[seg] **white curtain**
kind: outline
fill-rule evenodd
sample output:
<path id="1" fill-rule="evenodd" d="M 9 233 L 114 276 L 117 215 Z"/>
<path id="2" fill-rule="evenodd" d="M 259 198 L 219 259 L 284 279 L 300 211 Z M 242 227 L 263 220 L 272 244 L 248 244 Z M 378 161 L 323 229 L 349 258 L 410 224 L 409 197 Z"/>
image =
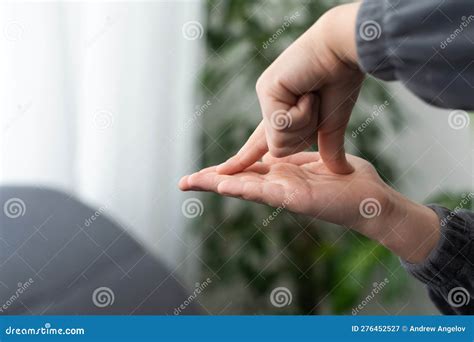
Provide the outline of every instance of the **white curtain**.
<path id="1" fill-rule="evenodd" d="M 92 3 L 52 2 L 26 3 L 4 3 L 0 5 L 0 110 L 1 135 L 0 182 L 4 184 L 26 184 L 59 189 L 73 194 L 114 217 L 136 237 L 173 266 L 179 263 L 186 238 L 183 231 L 186 222 L 181 213 L 182 194 L 175 187 L 180 176 L 194 167 L 191 146 L 192 132 L 174 136 L 192 115 L 196 104 L 194 100 L 198 70 L 202 61 L 200 31 L 194 36 L 183 34 L 183 25 L 190 22 L 201 23 L 202 5 L 200 1 L 175 2 L 170 0 L 151 2 Z"/>

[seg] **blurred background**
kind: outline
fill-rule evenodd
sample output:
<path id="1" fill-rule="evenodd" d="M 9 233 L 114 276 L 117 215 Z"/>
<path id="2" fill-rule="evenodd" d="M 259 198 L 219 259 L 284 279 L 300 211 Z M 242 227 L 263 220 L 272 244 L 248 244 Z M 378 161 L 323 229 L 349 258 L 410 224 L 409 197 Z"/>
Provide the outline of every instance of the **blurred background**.
<path id="1" fill-rule="evenodd" d="M 162 262 L 190 296 L 208 278 L 211 284 L 197 294 L 193 301 L 204 314 L 437 314 L 420 283 L 407 276 L 397 259 L 386 249 L 347 229 L 283 211 L 269 225 L 263 222 L 276 209 L 210 194 L 181 193 L 176 186 L 180 177 L 203 167 L 220 163 L 237 151 L 261 119 L 254 85 L 258 77 L 277 56 L 327 10 L 343 1 L 319 0 L 211 0 L 207 1 L 95 2 L 5 2 L 0 5 L 0 126 L 1 130 L 0 184 L 50 188 L 72 195 L 115 221 L 149 253 Z M 440 203 L 448 207 L 472 207 L 473 162 L 472 125 L 466 112 L 437 109 L 426 105 L 398 84 L 390 84 L 368 77 L 365 82 L 346 135 L 348 152 L 370 160 L 387 183 L 412 199 L 424 203 Z"/>

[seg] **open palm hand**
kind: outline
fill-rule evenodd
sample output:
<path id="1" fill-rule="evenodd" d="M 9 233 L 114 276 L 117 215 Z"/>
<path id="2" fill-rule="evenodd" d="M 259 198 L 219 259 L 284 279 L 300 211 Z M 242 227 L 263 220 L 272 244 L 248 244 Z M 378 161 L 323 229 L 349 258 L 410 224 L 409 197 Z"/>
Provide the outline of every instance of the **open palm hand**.
<path id="1" fill-rule="evenodd" d="M 226 196 L 236 197 L 277 207 L 283 206 L 291 211 L 316 217 L 326 221 L 354 228 L 371 237 L 375 237 L 377 228 L 372 224 L 367 224 L 370 219 L 380 215 L 382 211 L 389 209 L 387 199 L 392 190 L 382 181 L 371 164 L 364 160 L 355 156 L 347 155 L 348 160 L 354 166 L 355 170 L 352 174 L 337 174 L 330 171 L 325 165 L 317 152 L 302 152 L 283 158 L 274 158 L 268 154 L 263 157 L 262 162 L 258 162 L 241 172 L 231 175 L 224 175 L 216 172 L 216 167 L 210 167 L 188 176 L 182 178 L 179 185 L 182 190 L 211 191 Z"/>

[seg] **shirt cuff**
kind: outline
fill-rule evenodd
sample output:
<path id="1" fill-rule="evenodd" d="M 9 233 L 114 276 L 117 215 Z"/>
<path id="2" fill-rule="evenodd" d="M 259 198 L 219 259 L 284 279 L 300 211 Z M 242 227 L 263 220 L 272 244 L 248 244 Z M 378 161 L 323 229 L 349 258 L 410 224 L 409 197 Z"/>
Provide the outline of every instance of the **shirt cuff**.
<path id="1" fill-rule="evenodd" d="M 386 0 L 365 0 L 361 5 L 357 16 L 356 25 L 356 40 L 359 66 L 365 73 L 369 73 L 378 78 L 386 81 L 395 80 L 394 68 L 391 63 L 391 57 L 387 48 L 388 30 L 388 26 L 386 22 L 386 13 L 391 9 Z"/>

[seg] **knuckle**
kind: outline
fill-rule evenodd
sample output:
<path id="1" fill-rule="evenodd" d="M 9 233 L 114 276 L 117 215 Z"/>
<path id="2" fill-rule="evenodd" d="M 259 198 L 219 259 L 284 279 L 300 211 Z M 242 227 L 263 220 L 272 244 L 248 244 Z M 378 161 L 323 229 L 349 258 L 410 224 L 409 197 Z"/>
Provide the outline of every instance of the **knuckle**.
<path id="1" fill-rule="evenodd" d="M 277 90 L 279 91 L 284 90 L 283 84 L 286 83 L 282 80 L 281 76 L 273 72 L 269 71 L 271 69 L 266 69 L 257 80 L 255 88 L 258 96 L 266 95 L 270 95 L 274 93 L 278 93 Z"/>
<path id="2" fill-rule="evenodd" d="M 283 110 L 278 110 L 271 114 L 269 118 L 270 124 L 272 128 L 273 129 L 280 132 L 289 131 L 290 129 L 293 125 L 293 119 L 291 115 L 287 112 Z"/>
<path id="3" fill-rule="evenodd" d="M 193 186 L 197 186 L 199 183 L 199 178 L 198 180 L 199 175 L 198 174 L 194 174 L 190 176 L 189 176 L 188 180 L 188 184 L 193 187 Z"/>
<path id="4" fill-rule="evenodd" d="M 255 87 L 257 94 L 260 95 L 264 92 L 267 86 L 267 82 L 265 76 L 265 74 L 262 74 L 257 80 Z"/>

